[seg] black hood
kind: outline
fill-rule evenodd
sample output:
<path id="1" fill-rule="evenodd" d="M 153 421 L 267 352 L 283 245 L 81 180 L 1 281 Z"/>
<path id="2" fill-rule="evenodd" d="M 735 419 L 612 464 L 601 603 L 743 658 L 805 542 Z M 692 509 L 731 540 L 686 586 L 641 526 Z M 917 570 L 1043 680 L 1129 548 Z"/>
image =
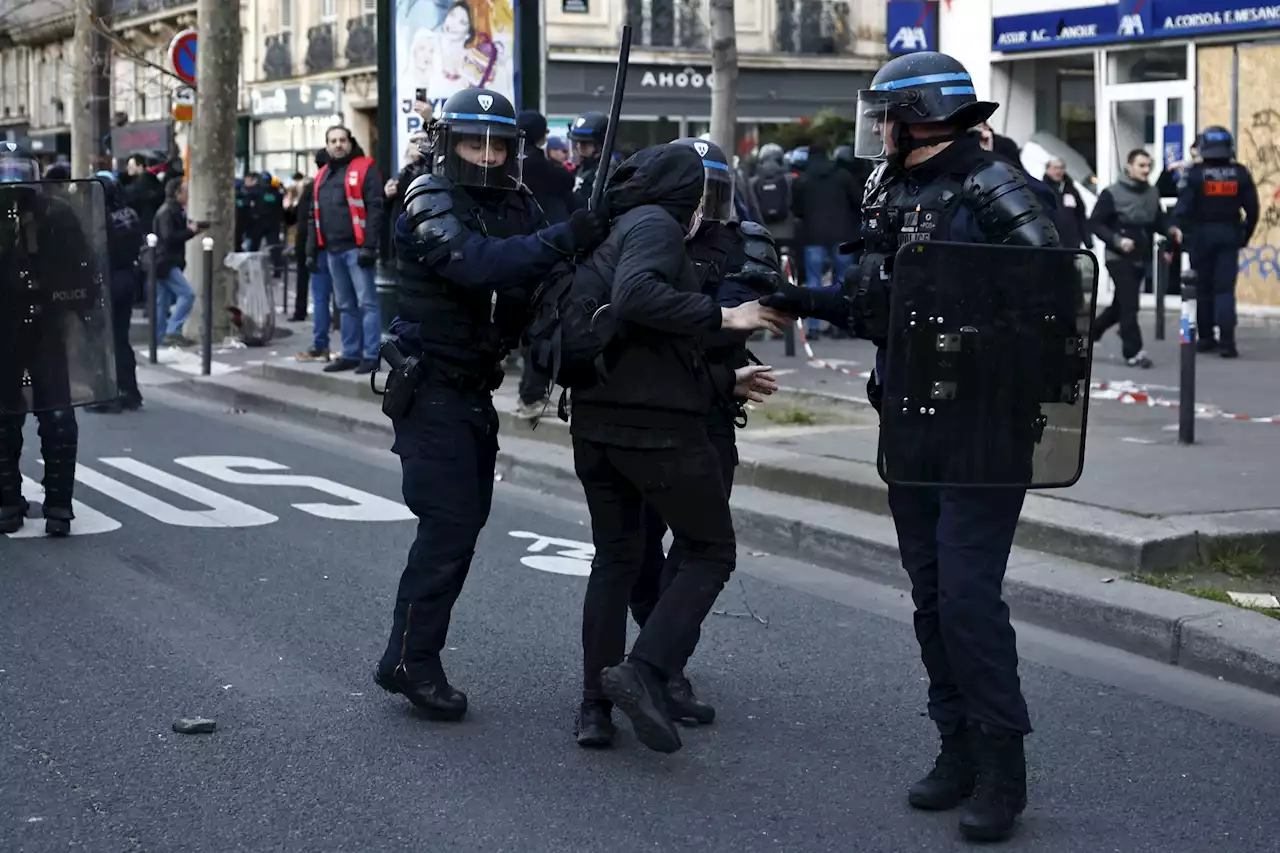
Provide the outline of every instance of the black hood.
<path id="1" fill-rule="evenodd" d="M 702 200 L 704 185 L 704 167 L 701 157 L 688 145 L 664 144 L 643 149 L 622 163 L 611 177 L 606 193 L 610 215 L 617 216 L 644 205 L 657 205 L 667 211 L 683 226 L 689 223 Z"/>

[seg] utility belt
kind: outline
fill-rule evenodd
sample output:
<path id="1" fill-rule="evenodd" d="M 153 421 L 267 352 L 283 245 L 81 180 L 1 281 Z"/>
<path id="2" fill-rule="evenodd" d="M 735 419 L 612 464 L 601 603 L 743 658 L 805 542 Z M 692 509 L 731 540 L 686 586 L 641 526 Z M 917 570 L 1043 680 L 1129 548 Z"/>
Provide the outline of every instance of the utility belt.
<path id="1" fill-rule="evenodd" d="M 498 389 L 504 377 L 501 364 L 495 364 L 486 376 L 428 355 L 411 353 L 397 340 L 388 340 L 380 345 L 378 365 L 370 376 L 370 389 L 382 398 L 382 412 L 393 420 L 404 419 L 411 409 L 417 389 L 421 386 L 439 385 L 470 393 L 488 393 Z M 384 360 L 389 368 L 385 385 L 381 390 L 377 387 L 375 379 Z"/>

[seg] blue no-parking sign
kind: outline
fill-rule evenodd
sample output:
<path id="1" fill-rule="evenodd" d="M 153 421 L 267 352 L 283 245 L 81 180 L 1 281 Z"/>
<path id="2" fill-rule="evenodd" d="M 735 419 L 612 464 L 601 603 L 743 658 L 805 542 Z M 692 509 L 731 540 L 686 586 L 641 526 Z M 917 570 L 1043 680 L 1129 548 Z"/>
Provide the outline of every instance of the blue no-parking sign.
<path id="1" fill-rule="evenodd" d="M 173 39 L 169 48 L 169 58 L 171 66 L 175 74 L 186 83 L 191 84 L 196 83 L 197 63 L 197 31 L 193 29 L 189 29 L 179 32 Z"/>

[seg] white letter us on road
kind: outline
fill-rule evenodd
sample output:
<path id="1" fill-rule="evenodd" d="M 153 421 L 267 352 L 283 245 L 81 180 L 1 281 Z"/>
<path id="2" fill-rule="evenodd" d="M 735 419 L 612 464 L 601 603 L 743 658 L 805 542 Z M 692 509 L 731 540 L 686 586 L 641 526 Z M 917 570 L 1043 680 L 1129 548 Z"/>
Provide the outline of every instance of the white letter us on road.
<path id="1" fill-rule="evenodd" d="M 319 477 L 288 474 L 264 474 L 246 473 L 234 469 L 249 469 L 253 471 L 289 471 L 288 466 L 260 458 L 232 456 L 192 456 L 175 459 L 175 463 L 220 481 L 233 484 L 288 487 L 309 489 L 351 502 L 347 504 L 319 503 L 294 503 L 294 508 L 315 516 L 332 520 L 357 521 L 409 521 L 415 517 L 403 504 Z"/>

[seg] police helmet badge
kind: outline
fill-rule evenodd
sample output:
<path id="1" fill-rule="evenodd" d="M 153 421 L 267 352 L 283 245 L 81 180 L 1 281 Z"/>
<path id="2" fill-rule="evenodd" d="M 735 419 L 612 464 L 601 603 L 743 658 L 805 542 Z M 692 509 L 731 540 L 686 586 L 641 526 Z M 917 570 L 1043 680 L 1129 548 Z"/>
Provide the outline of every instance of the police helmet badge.
<path id="1" fill-rule="evenodd" d="M 493 98 L 489 95 L 478 95 L 477 100 L 483 110 L 489 111 L 493 103 Z"/>

